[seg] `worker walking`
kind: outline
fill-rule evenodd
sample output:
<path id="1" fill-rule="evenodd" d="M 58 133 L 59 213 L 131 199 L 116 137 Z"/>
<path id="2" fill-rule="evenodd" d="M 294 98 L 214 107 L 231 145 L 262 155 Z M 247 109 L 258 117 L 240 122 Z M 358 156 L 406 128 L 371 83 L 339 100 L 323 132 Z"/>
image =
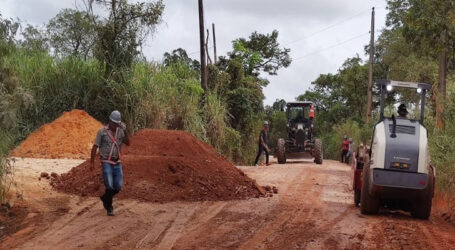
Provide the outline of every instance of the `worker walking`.
<path id="1" fill-rule="evenodd" d="M 100 155 L 103 179 L 104 179 L 105 193 L 99 198 L 103 201 L 103 206 L 106 210 L 108 216 L 114 216 L 113 203 L 113 197 L 120 192 L 123 185 L 123 175 L 120 150 L 123 143 L 129 146 L 129 140 L 126 129 L 126 125 L 121 122 L 121 115 L 119 111 L 115 110 L 109 115 L 109 123 L 98 131 L 91 153 L 91 168 L 94 169 L 94 162 L 97 150 L 98 148 Z"/>
<path id="2" fill-rule="evenodd" d="M 350 142 L 348 139 L 347 135 L 344 135 L 344 140 L 342 144 L 341 161 L 343 163 L 347 163 L 348 159 L 348 155 Z"/>
<path id="3" fill-rule="evenodd" d="M 257 166 L 259 161 L 260 156 L 261 156 L 263 151 L 265 152 L 266 158 L 266 164 L 267 166 L 270 165 L 269 162 L 269 156 L 270 150 L 267 144 L 268 140 L 267 141 L 268 122 L 266 121 L 265 120 L 263 128 L 260 133 L 258 144 L 258 153 L 255 161 L 255 165 Z"/>

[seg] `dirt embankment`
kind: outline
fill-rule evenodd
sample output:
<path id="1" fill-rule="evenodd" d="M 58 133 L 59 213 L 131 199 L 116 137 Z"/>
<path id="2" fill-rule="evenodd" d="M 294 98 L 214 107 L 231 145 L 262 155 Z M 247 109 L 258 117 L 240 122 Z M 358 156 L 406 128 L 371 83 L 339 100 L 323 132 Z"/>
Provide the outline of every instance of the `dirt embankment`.
<path id="1" fill-rule="evenodd" d="M 103 125 L 84 111 L 75 109 L 69 112 L 64 112 L 63 115 L 51 123 L 44 125 L 33 133 L 12 152 L 12 156 L 19 157 L 55 159 L 57 158 L 80 159 L 86 159 L 90 157 L 90 150 L 95 138 L 97 132 Z"/>
<path id="2" fill-rule="evenodd" d="M 242 199 L 260 196 L 264 194 L 264 190 L 231 163 L 216 152 L 214 148 L 184 131 L 170 131 L 145 129 L 140 131 L 131 138 L 131 146 L 124 148 L 122 161 L 124 176 L 124 188 L 118 198 L 132 198 L 145 201 L 164 202 L 180 200 L 185 201 L 222 200 Z M 97 160 L 95 169 L 90 169 L 89 160 L 53 180 L 52 184 L 57 190 L 83 196 L 99 196 L 104 192 L 104 188 L 100 164 Z"/>

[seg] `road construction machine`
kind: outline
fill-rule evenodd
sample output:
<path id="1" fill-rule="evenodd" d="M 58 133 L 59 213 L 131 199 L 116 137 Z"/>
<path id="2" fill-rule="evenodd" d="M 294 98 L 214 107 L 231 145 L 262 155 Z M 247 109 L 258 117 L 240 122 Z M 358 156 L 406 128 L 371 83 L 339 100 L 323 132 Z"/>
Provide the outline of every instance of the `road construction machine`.
<path id="1" fill-rule="evenodd" d="M 376 214 L 381 206 L 385 206 L 391 209 L 399 209 L 410 211 L 412 216 L 417 218 L 426 219 L 430 216 L 435 180 L 435 170 L 430 162 L 428 143 L 427 130 L 424 125 L 425 105 L 426 94 L 431 88 L 430 84 L 420 83 L 404 82 L 388 80 L 380 80 L 377 84 L 381 92 L 380 100 L 379 121 L 374 127 L 373 135 L 369 146 L 361 146 L 354 157 L 353 166 L 353 176 L 354 201 L 356 205 L 360 203 L 361 214 Z M 386 102 L 403 96 L 403 94 L 417 93 L 419 97 L 415 104 L 406 105 L 415 110 L 416 119 L 406 117 L 407 109 L 397 117 L 393 114 L 389 117 L 384 116 Z M 395 109 L 396 104 L 387 110 L 391 112 Z M 403 93 L 394 90 L 403 89 Z M 393 94 L 393 98 L 386 97 Z"/>
<path id="2" fill-rule="evenodd" d="M 322 164 L 323 160 L 323 149 L 322 140 L 314 137 L 314 111 L 314 106 L 312 102 L 306 101 L 297 101 L 295 102 L 288 102 L 286 105 L 287 127 L 287 138 L 279 138 L 277 142 L 277 146 L 275 154 L 279 164 L 286 164 L 287 159 L 291 159 L 314 158 L 314 162 L 317 164 Z"/>

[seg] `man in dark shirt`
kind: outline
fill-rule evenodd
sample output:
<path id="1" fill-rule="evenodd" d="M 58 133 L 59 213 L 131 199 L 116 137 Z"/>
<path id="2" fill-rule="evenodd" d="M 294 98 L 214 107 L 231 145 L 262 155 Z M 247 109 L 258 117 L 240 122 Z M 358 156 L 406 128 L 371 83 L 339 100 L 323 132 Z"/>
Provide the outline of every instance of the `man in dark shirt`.
<path id="1" fill-rule="evenodd" d="M 399 116 L 398 118 L 405 119 L 407 119 L 408 112 L 405 104 L 400 104 L 398 108 L 398 112 Z"/>
<path id="2" fill-rule="evenodd" d="M 118 193 L 119 193 L 123 185 L 123 173 L 120 158 L 120 151 L 123 143 L 129 146 L 129 139 L 126 130 L 126 125 L 121 122 L 121 116 L 120 112 L 115 110 L 111 114 L 109 118 L 110 119 L 109 123 L 98 131 L 91 153 L 91 168 L 94 169 L 94 161 L 98 147 L 101 161 L 103 178 L 105 187 L 105 193 L 100 197 L 107 212 L 107 215 L 112 216 L 114 215 L 112 203 L 113 197 Z"/>
<path id="3" fill-rule="evenodd" d="M 348 139 L 347 135 L 344 135 L 344 140 L 342 144 L 341 161 L 343 163 L 348 163 L 348 156 L 350 141 Z"/>
<path id="4" fill-rule="evenodd" d="M 267 141 L 268 122 L 266 121 L 265 120 L 263 128 L 260 133 L 258 144 L 258 153 L 255 161 L 255 165 L 257 166 L 259 161 L 259 159 L 263 151 L 265 152 L 266 156 L 266 164 L 267 166 L 270 165 L 269 162 L 269 154 L 270 150 L 267 144 L 268 140 Z"/>

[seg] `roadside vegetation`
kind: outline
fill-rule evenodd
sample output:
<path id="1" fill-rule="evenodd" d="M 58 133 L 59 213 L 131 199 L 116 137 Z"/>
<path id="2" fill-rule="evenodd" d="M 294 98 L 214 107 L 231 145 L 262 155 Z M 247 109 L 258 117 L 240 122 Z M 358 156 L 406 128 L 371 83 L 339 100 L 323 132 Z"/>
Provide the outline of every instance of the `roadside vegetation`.
<path id="1" fill-rule="evenodd" d="M 57 118 L 65 111 L 81 108 L 103 123 L 113 109 L 119 109 L 131 132 L 147 128 L 185 130 L 214 146 L 219 152 L 238 164 L 252 164 L 257 148 L 257 139 L 264 117 L 262 88 L 268 85 L 268 80 L 259 75 L 276 75 L 279 69 L 290 65 L 289 49 L 282 48 L 277 41 L 279 31 L 273 31 L 269 34 L 252 33 L 248 38 L 240 38 L 233 41 L 232 51 L 218 58 L 217 63 L 208 65 L 209 85 L 207 90 L 202 89 L 200 82 L 200 63 L 189 57 L 184 49 L 177 48 L 164 54 L 161 61 L 148 61 L 140 49 L 147 36 L 162 22 L 162 14 L 165 7 L 162 1 L 143 3 L 130 3 L 124 0 L 114 1 L 87 1 L 87 10 L 64 9 L 44 27 L 36 27 L 0 16 L 0 176 L 1 180 L 0 199 L 5 198 L 7 183 L 6 178 L 10 177 L 11 165 L 7 157 L 10 150 L 40 126 Z M 105 16 L 94 15 L 91 10 L 96 7 L 104 9 Z M 159 39 L 159 34 L 155 34 L 154 39 Z"/>

